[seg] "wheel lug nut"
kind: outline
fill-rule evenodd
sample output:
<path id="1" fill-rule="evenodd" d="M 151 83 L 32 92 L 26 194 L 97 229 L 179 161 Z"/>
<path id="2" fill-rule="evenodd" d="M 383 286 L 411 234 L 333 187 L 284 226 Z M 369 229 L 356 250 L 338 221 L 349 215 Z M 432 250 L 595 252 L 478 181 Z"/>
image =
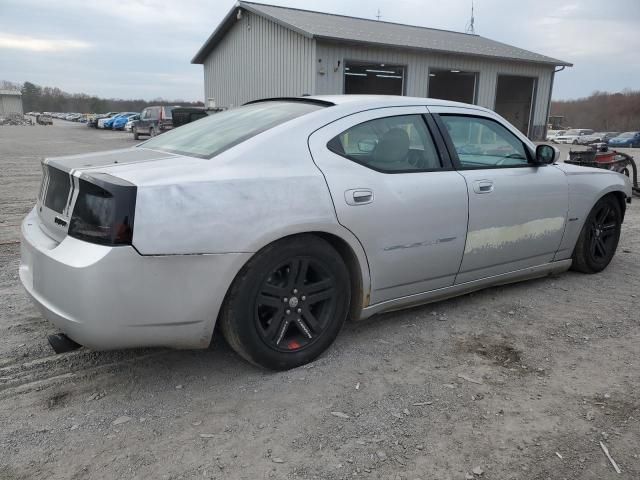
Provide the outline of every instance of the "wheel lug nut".
<path id="1" fill-rule="evenodd" d="M 301 298 L 302 301 L 305 301 L 306 300 L 306 296 L 303 295 Z"/>
<path id="2" fill-rule="evenodd" d="M 301 313 L 302 311 L 299 307 L 297 310 L 297 313 Z"/>
<path id="3" fill-rule="evenodd" d="M 286 310 L 286 314 L 288 315 L 292 312 L 290 310 Z"/>
<path id="4" fill-rule="evenodd" d="M 297 289 L 293 289 L 293 293 L 296 294 L 298 293 L 298 290 Z"/>
<path id="5" fill-rule="evenodd" d="M 288 298 L 286 297 L 284 297 L 283 300 L 284 303 L 288 302 Z"/>

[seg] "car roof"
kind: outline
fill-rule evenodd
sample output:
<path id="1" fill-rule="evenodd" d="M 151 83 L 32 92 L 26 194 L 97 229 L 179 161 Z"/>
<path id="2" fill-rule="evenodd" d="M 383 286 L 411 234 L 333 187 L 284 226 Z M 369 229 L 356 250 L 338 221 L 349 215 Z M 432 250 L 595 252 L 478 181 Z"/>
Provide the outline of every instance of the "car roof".
<path id="1" fill-rule="evenodd" d="M 363 109 L 388 107 L 395 106 L 414 106 L 418 105 L 433 106 L 446 106 L 464 108 L 472 108 L 481 111 L 491 112 L 491 110 L 475 105 L 452 101 L 437 99 L 426 97 L 415 97 L 392 95 L 374 95 L 344 94 L 342 95 L 307 95 L 300 97 L 280 97 L 257 100 L 249 103 L 255 103 L 263 101 L 292 100 L 301 101 L 305 100 L 351 107 L 355 109 L 363 107 Z"/>

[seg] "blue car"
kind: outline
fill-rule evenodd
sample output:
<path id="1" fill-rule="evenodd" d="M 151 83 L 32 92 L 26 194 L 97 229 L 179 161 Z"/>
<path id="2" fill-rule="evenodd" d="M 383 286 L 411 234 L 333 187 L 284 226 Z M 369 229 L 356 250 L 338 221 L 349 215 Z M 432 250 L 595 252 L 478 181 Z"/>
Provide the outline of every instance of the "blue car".
<path id="1" fill-rule="evenodd" d="M 122 114 L 116 117 L 112 120 L 111 127 L 114 130 L 124 130 L 125 125 L 126 125 L 130 118 L 140 114 L 130 112 L 128 113 Z"/>
<path id="2" fill-rule="evenodd" d="M 115 120 L 119 118 L 136 112 L 123 112 L 110 118 L 104 122 L 104 128 L 107 129 L 112 129 L 115 121 Z"/>
<path id="3" fill-rule="evenodd" d="M 613 138 L 609 139 L 608 144 L 611 147 L 640 147 L 640 131 L 632 131 L 630 132 L 625 132 Z"/>

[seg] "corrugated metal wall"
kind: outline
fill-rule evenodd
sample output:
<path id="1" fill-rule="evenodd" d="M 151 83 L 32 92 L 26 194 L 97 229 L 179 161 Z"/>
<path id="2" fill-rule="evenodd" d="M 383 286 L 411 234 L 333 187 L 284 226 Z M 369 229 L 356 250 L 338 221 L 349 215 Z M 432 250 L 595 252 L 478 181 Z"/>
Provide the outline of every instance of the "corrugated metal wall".
<path id="1" fill-rule="evenodd" d="M 17 113 L 23 113 L 22 102 L 22 97 L 18 95 L 10 95 L 0 94 L 0 114 Z"/>
<path id="2" fill-rule="evenodd" d="M 204 63 L 205 99 L 214 98 L 218 107 L 238 106 L 248 101 L 263 98 L 279 96 L 297 96 L 307 93 L 312 95 L 314 78 L 313 59 L 314 41 L 295 32 L 249 12 L 243 11 L 242 17 L 226 34 Z"/>
<path id="3" fill-rule="evenodd" d="M 503 61 L 457 55 L 443 55 L 391 48 L 383 48 L 355 46 L 319 41 L 316 49 L 317 63 L 316 73 L 322 65 L 324 74 L 318 74 L 316 81 L 316 94 L 328 94 L 343 93 L 343 69 L 345 60 L 378 62 L 406 66 L 405 94 L 409 96 L 423 97 L 428 95 L 428 76 L 430 68 L 451 69 L 479 72 L 479 76 L 476 95 L 476 103 L 481 106 L 494 109 L 498 74 L 506 74 L 533 77 L 537 79 L 537 90 L 534 100 L 534 114 L 533 123 L 534 127 L 545 126 L 553 71 L 553 66 Z"/>
<path id="4" fill-rule="evenodd" d="M 305 93 L 316 94 L 332 94 L 343 93 L 344 60 L 367 61 L 402 65 L 406 66 L 406 76 L 405 95 L 421 97 L 428 96 L 429 68 L 455 69 L 479 72 L 476 99 L 478 105 L 493 109 L 495 104 L 497 80 L 500 74 L 528 76 L 536 78 L 537 84 L 534 105 L 532 136 L 538 136 L 544 131 L 554 66 L 504 61 L 457 55 L 444 55 L 392 48 L 369 47 L 313 40 L 252 13 L 244 11 L 242 17 L 226 34 L 204 63 L 205 99 L 214 98 L 218 107 L 233 107 L 255 99 L 277 96 L 297 96 Z"/>

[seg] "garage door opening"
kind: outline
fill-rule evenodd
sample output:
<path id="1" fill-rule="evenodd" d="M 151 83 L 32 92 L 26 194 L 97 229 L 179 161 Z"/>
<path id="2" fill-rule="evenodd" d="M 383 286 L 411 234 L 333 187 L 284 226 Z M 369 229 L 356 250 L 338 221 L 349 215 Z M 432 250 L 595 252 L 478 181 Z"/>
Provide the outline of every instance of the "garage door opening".
<path id="1" fill-rule="evenodd" d="M 474 104 L 476 98 L 477 72 L 468 72 L 456 70 L 431 69 L 429 73 L 428 96 L 432 98 L 455 101 Z"/>
<path id="2" fill-rule="evenodd" d="M 349 94 L 370 94 L 393 95 L 404 95 L 404 89 L 405 67 L 378 63 L 345 62 L 344 77 L 344 93 Z"/>
<path id="3" fill-rule="evenodd" d="M 536 84 L 536 79 L 532 77 L 527 77 L 507 75 L 499 75 L 497 84 L 495 110 L 523 133 L 529 135 L 533 102 Z"/>

